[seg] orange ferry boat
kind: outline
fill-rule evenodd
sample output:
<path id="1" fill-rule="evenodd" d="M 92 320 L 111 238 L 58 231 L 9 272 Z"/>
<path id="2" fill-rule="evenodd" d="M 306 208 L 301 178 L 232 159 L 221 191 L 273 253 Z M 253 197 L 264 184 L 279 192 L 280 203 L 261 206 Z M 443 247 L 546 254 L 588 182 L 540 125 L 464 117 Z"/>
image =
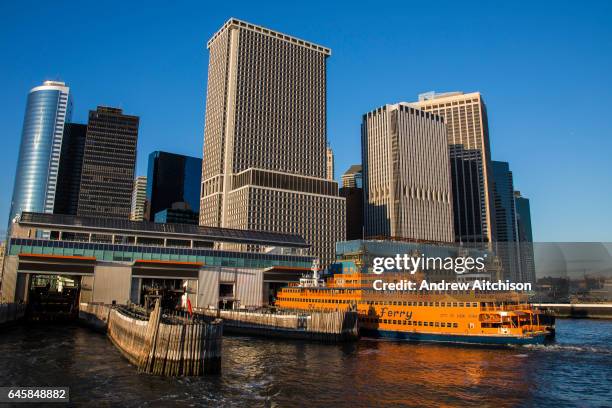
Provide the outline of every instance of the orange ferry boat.
<path id="1" fill-rule="evenodd" d="M 276 306 L 280 308 L 304 310 L 321 309 L 356 309 L 359 317 L 360 334 L 367 337 L 378 337 L 402 340 L 485 344 L 489 345 L 540 344 L 554 336 L 554 317 L 528 304 L 525 296 L 518 293 L 486 293 L 478 291 L 381 291 L 373 289 L 372 282 L 382 276 L 365 273 L 341 273 L 333 275 L 325 282 L 319 279 L 317 271 L 313 268 L 313 276 L 302 278 L 299 283 L 282 289 L 277 295 Z M 406 278 L 398 275 L 393 276 L 385 275 L 387 282 Z"/>

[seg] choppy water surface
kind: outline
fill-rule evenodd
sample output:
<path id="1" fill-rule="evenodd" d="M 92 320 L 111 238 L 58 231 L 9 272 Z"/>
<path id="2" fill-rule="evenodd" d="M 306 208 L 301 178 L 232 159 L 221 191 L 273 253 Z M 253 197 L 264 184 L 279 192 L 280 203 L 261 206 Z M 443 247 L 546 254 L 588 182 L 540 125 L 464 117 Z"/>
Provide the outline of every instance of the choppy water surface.
<path id="1" fill-rule="evenodd" d="M 225 337 L 223 343 L 223 372 L 219 376 L 196 378 L 161 378 L 137 373 L 104 336 L 77 326 L 22 326 L 0 329 L 0 386 L 69 386 L 72 403 L 79 405 L 95 402 L 95 406 L 156 406 L 290 407 L 299 406 L 320 407 L 343 406 L 357 407 L 388 406 L 585 406 L 610 406 L 612 402 L 612 321 L 580 320 L 558 320 L 556 345 L 520 347 L 509 349 L 487 349 L 369 340 L 347 345 L 327 345 L 244 337 Z"/>

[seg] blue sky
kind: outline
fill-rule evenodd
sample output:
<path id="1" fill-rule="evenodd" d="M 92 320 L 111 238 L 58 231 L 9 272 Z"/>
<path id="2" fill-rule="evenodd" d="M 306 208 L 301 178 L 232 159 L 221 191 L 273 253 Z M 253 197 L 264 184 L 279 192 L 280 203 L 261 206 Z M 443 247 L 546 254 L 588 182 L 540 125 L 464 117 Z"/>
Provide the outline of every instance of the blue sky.
<path id="1" fill-rule="evenodd" d="M 86 122 L 87 112 L 99 105 L 118 106 L 141 117 L 137 174 L 145 174 L 147 155 L 155 149 L 200 156 L 202 150 L 207 64 L 206 40 L 231 16 L 236 17 L 330 47 L 333 55 L 328 59 L 328 137 L 336 154 L 336 178 L 352 164 L 360 162 L 360 115 L 383 104 L 415 100 L 418 93 L 429 91 L 481 91 L 487 103 L 493 159 L 510 161 L 516 188 L 531 199 L 534 238 L 538 241 L 612 241 L 612 78 L 612 1 L 573 2 L 403 2 L 385 3 L 331 2 L 269 3 L 232 1 L 228 2 L 101 2 L 26 1 L 0 3 L 0 74 L 3 92 L 0 109 L 0 133 L 3 143 L 0 159 L 0 226 L 7 222 L 27 91 L 47 78 L 67 81 L 74 96 L 74 121 Z"/>

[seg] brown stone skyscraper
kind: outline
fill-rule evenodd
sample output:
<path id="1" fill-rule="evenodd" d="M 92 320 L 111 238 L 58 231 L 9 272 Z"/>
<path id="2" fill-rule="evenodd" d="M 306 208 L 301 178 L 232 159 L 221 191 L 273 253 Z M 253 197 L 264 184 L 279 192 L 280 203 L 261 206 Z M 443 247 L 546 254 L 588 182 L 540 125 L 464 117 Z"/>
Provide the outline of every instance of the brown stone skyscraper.
<path id="1" fill-rule="evenodd" d="M 491 242 L 495 240 L 495 218 L 493 206 L 493 187 L 489 138 L 486 107 L 479 92 L 470 93 L 456 92 L 438 94 L 432 92 L 419 95 L 419 101 L 410 105 L 444 118 L 447 129 L 453 191 L 453 205 L 455 238 L 456 242 Z"/>
<path id="2" fill-rule="evenodd" d="M 208 42 L 209 59 L 200 214 L 200 225 L 294 233 L 301 235 L 313 246 L 311 253 L 321 258 L 324 265 L 333 260 L 335 242 L 344 238 L 345 200 L 339 196 L 337 183 L 327 179 L 326 152 L 326 59 L 332 53 L 329 49 L 294 37 L 231 18 Z"/>

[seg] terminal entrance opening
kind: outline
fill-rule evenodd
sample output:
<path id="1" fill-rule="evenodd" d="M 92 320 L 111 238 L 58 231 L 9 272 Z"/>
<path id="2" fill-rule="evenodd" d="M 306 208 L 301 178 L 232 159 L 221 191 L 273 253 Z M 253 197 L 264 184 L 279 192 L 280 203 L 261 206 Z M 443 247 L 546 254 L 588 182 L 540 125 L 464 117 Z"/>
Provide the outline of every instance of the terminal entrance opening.
<path id="1" fill-rule="evenodd" d="M 36 320 L 59 320 L 76 318 L 78 314 L 78 305 L 81 286 L 81 276 L 73 275 L 30 274 L 28 301 L 28 314 L 31 319 Z"/>
<path id="2" fill-rule="evenodd" d="M 169 310 L 175 310 L 182 307 L 182 300 L 186 290 L 183 279 L 168 279 L 142 278 L 140 297 L 140 304 L 145 306 L 147 309 L 154 308 L 155 300 L 159 299 L 162 309 Z"/>

